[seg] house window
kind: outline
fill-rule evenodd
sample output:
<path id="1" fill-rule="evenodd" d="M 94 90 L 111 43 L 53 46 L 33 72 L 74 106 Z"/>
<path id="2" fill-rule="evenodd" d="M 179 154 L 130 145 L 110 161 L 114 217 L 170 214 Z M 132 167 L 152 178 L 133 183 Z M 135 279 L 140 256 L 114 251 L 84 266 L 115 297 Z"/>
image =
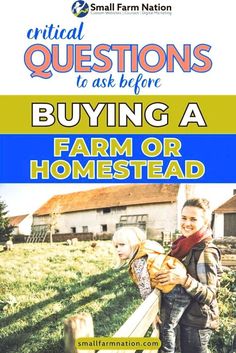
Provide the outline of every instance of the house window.
<path id="1" fill-rule="evenodd" d="M 111 212 L 111 208 L 104 208 L 103 210 L 103 214 L 106 214 Z"/>
<path id="2" fill-rule="evenodd" d="M 102 224 L 101 227 L 102 232 L 107 232 L 107 224 Z"/>
<path id="3" fill-rule="evenodd" d="M 82 226 L 82 232 L 84 233 L 88 233 L 88 226 Z"/>
<path id="4" fill-rule="evenodd" d="M 76 233 L 76 227 L 71 227 L 71 233 L 74 233 L 72 234 Z"/>
<path id="5" fill-rule="evenodd" d="M 236 213 L 225 213 L 224 216 L 224 236 L 235 236 L 236 234 Z"/>

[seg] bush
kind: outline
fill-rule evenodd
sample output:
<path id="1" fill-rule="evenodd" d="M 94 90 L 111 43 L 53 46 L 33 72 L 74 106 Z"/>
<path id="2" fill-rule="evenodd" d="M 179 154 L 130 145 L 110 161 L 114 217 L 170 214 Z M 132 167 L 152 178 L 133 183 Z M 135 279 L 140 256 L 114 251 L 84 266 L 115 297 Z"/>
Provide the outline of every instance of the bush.
<path id="1" fill-rule="evenodd" d="M 236 352 L 236 296 L 236 271 L 229 271 L 231 272 L 224 273 L 222 277 L 221 286 L 218 298 L 219 302 L 220 316 L 220 325 L 219 329 L 213 335 L 211 341 L 211 353 L 231 353 Z"/>

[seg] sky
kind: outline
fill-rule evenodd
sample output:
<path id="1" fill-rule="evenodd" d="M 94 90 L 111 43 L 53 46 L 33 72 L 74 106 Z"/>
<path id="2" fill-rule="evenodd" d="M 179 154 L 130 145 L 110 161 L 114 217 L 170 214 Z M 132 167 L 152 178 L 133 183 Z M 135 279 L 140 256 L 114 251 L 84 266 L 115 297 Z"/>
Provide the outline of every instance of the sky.
<path id="1" fill-rule="evenodd" d="M 8 216 L 13 216 L 26 214 L 34 212 L 53 196 L 57 194 L 62 194 L 87 190 L 116 184 L 54 184 L 40 183 L 42 184 L 0 184 L 0 198 L 7 204 Z M 212 209 L 216 208 L 233 196 L 233 190 L 236 189 L 236 184 L 194 184 L 195 188 L 195 197 L 203 197 L 209 199 Z"/>
<path id="2" fill-rule="evenodd" d="M 6 203 L 8 212 L 8 216 L 22 215 L 25 214 L 32 213 L 38 209 L 43 204 L 54 195 L 67 193 L 81 191 L 94 188 L 108 186 L 108 184 L 51 184 L 43 183 L 41 184 L 0 184 L 0 195 L 1 199 Z"/>

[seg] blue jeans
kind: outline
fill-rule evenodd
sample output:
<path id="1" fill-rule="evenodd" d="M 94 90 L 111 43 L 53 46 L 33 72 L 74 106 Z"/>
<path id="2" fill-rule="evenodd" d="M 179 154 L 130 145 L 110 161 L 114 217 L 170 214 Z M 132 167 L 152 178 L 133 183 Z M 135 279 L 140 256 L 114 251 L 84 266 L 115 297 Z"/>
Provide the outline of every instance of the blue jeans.
<path id="1" fill-rule="evenodd" d="M 179 322 L 184 312 L 190 303 L 191 297 L 187 293 L 183 287 L 179 285 L 176 285 L 171 292 L 162 294 L 161 317 L 162 323 L 160 327 L 160 334 L 161 344 L 160 353 L 174 353 L 176 345 L 176 329 Z"/>
<path id="2" fill-rule="evenodd" d="M 212 329 L 200 329 L 183 325 L 180 325 L 180 339 L 181 353 L 207 353 L 208 351 L 207 349 L 210 338 L 212 333 Z"/>

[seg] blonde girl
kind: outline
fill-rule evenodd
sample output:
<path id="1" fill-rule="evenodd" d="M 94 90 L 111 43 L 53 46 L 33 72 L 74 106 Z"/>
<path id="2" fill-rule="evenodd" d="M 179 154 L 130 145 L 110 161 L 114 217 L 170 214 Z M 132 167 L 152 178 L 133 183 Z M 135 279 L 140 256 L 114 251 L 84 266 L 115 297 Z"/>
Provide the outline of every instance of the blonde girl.
<path id="1" fill-rule="evenodd" d="M 159 273 L 168 270 L 184 278 L 186 277 L 186 270 L 182 263 L 178 260 L 165 254 L 162 246 L 158 243 L 154 241 L 146 240 L 146 235 L 142 230 L 136 227 L 123 227 L 115 232 L 113 239 L 113 243 L 116 249 L 121 264 L 128 262 L 129 268 L 129 272 L 133 280 L 138 286 L 141 296 L 144 300 L 151 292 L 155 287 L 162 291 L 165 300 L 172 303 L 173 309 L 175 313 L 174 320 L 170 317 L 166 317 L 162 323 L 162 325 L 172 338 L 172 340 L 164 343 L 164 338 L 162 338 L 162 345 L 166 347 L 166 351 L 174 353 L 175 349 L 175 334 L 176 327 L 183 313 L 190 302 L 190 297 L 180 285 L 166 284 L 162 285 L 156 278 Z M 157 323 L 161 322 L 157 316 Z"/>

